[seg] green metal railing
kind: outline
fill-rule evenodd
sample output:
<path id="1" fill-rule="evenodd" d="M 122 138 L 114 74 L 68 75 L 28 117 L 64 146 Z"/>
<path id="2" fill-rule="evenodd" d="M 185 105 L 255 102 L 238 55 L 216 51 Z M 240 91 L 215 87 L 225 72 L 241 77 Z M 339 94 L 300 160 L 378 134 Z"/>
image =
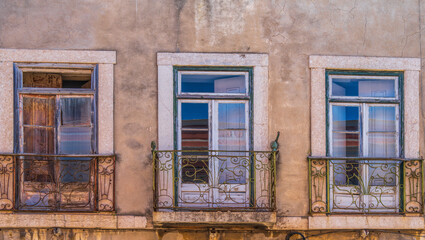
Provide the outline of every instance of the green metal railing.
<path id="1" fill-rule="evenodd" d="M 154 204 L 155 210 L 163 210 L 167 209 L 180 210 L 238 210 L 273 211 L 275 207 L 276 179 L 276 158 L 279 151 L 228 151 L 206 150 L 176 150 L 162 151 L 156 150 L 153 145 L 152 155 L 153 159 L 154 187 Z"/>
<path id="2" fill-rule="evenodd" d="M 380 214 L 387 213 L 401 213 L 399 214 L 423 213 L 423 159 L 383 158 L 359 158 L 345 157 L 341 158 L 325 157 L 309 157 L 309 188 L 310 214 L 347 213 L 376 213 Z"/>

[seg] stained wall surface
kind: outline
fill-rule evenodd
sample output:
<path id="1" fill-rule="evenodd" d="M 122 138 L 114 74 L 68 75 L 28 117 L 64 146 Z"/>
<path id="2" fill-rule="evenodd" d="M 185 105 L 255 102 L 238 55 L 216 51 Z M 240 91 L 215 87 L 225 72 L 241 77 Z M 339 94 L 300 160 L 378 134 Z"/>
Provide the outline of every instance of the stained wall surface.
<path id="1" fill-rule="evenodd" d="M 114 126 L 115 152 L 118 156 L 116 183 L 117 214 L 146 216 L 150 226 L 152 218 L 152 178 L 150 144 L 152 140 L 157 141 L 157 75 L 156 52 L 190 52 L 265 53 L 269 55 L 269 139 L 273 140 L 277 131 L 281 131 L 277 189 L 277 217 L 289 216 L 308 217 L 308 174 L 306 157 L 310 154 L 310 71 L 308 67 L 309 55 L 343 55 L 393 57 L 424 57 L 425 0 L 299 0 L 295 1 L 273 0 L 74 0 L 35 0 L 29 1 L 1 0 L 0 5 L 0 48 L 43 49 L 112 50 L 117 51 L 117 63 L 114 68 Z M 421 105 L 421 154 L 425 150 L 423 129 L 425 108 Z M 421 103 L 423 103 L 425 88 L 421 81 Z"/>

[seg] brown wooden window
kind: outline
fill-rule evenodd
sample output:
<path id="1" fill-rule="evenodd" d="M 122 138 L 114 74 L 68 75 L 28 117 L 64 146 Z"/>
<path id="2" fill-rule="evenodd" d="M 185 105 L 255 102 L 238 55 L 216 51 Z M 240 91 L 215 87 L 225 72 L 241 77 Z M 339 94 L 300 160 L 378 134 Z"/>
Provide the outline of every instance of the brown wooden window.
<path id="1" fill-rule="evenodd" d="M 95 210 L 95 160 L 87 155 L 97 154 L 96 105 L 96 75 L 97 69 L 94 65 L 15 64 L 15 152 L 23 155 L 17 159 L 18 181 L 18 195 L 17 208 L 24 210 Z"/>

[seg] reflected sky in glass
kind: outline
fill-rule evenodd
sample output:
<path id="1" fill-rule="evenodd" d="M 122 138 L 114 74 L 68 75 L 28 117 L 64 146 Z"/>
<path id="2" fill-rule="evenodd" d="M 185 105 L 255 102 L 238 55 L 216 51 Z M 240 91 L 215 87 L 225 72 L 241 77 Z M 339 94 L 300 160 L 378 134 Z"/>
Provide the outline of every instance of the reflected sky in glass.
<path id="1" fill-rule="evenodd" d="M 181 74 L 181 92 L 184 93 L 246 93 L 245 74 L 237 75 L 228 75 L 220 74 L 222 75 L 200 74 Z"/>

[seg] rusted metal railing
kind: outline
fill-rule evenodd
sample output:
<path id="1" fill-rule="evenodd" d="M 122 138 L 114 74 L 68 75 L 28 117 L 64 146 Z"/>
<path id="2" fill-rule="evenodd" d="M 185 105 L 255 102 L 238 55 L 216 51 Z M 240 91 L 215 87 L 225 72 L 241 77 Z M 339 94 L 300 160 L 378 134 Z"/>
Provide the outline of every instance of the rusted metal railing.
<path id="1" fill-rule="evenodd" d="M 39 211 L 114 211 L 114 187 L 115 165 L 115 156 L 95 155 L 49 155 L 27 154 L 0 154 L 0 210 Z"/>

